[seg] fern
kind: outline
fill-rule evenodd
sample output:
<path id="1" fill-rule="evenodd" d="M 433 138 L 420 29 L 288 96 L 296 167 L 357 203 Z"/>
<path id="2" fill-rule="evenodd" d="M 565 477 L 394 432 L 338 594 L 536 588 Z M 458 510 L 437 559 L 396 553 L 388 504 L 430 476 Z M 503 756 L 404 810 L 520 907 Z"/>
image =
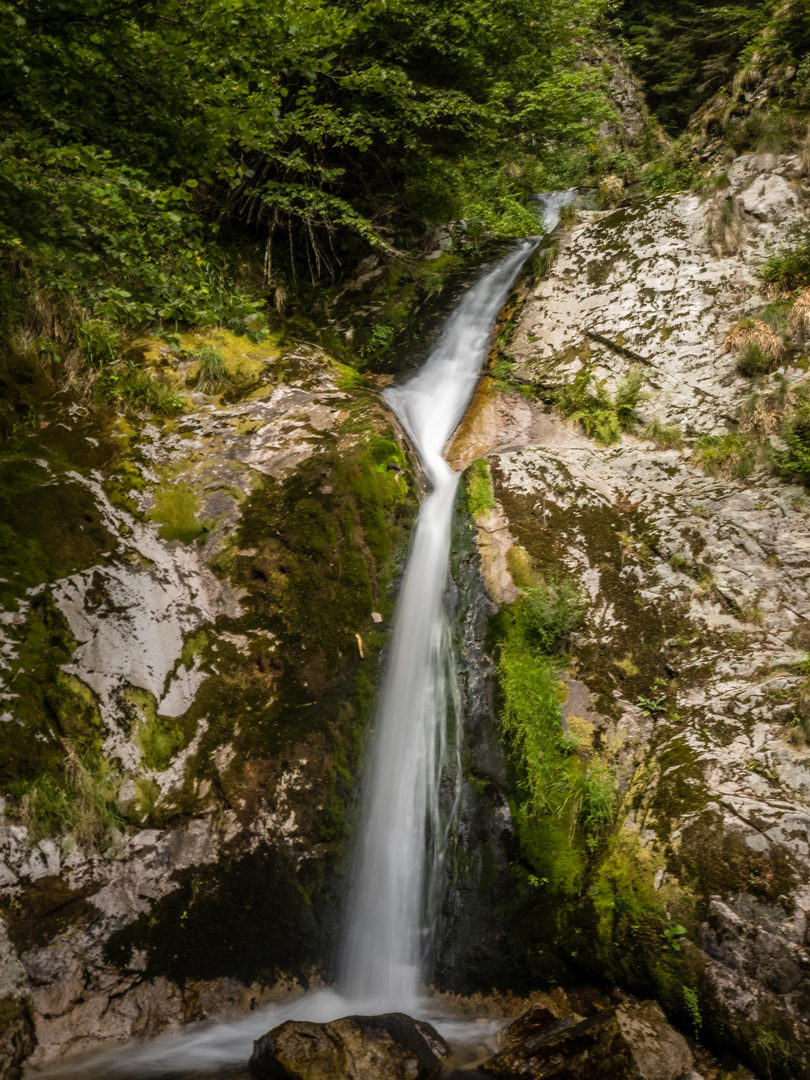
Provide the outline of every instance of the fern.
<path id="1" fill-rule="evenodd" d="M 640 367 L 635 367 L 618 382 L 615 399 L 611 399 L 604 380 L 595 379 L 593 372 L 584 369 L 577 374 L 572 382 L 550 395 L 550 400 L 558 410 L 573 421 L 581 424 L 587 435 L 603 446 L 614 444 L 620 440 L 622 432 L 633 430 L 639 421 L 636 407 L 643 398 L 642 390 L 644 375 Z"/>

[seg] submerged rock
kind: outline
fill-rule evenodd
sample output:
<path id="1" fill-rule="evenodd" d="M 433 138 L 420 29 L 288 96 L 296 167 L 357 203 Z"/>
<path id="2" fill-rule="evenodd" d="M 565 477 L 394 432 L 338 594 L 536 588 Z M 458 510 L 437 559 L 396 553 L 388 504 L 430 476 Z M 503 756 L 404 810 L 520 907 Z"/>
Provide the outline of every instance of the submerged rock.
<path id="1" fill-rule="evenodd" d="M 274 1029 L 255 1043 L 250 1063 L 251 1075 L 258 1080 L 371 1080 L 431 1080 L 440 1075 L 443 1059 L 449 1055 L 449 1048 L 437 1031 L 428 1023 L 412 1019 L 401 1012 L 375 1016 L 350 1016 L 324 1024 L 290 1020 Z"/>
<path id="2" fill-rule="evenodd" d="M 573 1017 L 555 1018 L 548 1009 L 537 1009 L 518 1018 L 507 1031 L 506 1048 L 482 1065 L 484 1071 L 503 1080 L 544 1080 L 554 1078 L 593 1080 L 690 1080 L 693 1074 L 691 1053 L 685 1039 L 668 1024 L 661 1009 L 654 1001 L 627 1003 L 576 1023 Z M 515 1044 L 510 1037 L 511 1028 L 516 1029 L 519 1040 Z"/>

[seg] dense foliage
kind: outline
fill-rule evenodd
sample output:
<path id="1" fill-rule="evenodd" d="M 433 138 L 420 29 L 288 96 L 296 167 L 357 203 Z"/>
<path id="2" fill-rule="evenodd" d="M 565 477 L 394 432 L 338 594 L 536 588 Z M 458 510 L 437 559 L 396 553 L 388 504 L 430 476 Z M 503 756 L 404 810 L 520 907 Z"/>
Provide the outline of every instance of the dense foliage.
<path id="1" fill-rule="evenodd" d="M 791 70 L 792 91 L 801 92 L 810 76 L 810 2 L 804 0 L 742 0 L 730 5 L 723 0 L 675 0 L 664 5 L 654 0 L 623 0 L 617 14 L 623 36 L 633 47 L 631 55 L 635 70 L 644 79 L 648 101 L 665 128 L 673 135 L 683 130 L 693 113 L 717 91 L 731 84 L 739 69 L 748 68 L 760 78 L 778 64 Z"/>
<path id="2" fill-rule="evenodd" d="M 210 322 L 255 332 L 266 290 L 330 276 L 369 244 L 392 252 L 410 244 L 426 219 L 477 218 L 497 233 L 523 232 L 531 223 L 525 199 L 537 187 L 566 181 L 588 156 L 596 127 L 608 111 L 595 70 L 575 67 L 574 59 L 600 14 L 604 0 L 310 0 L 4 0 L 0 10 L 0 253 L 15 269 L 58 292 L 72 294 L 90 313 L 130 325 Z"/>

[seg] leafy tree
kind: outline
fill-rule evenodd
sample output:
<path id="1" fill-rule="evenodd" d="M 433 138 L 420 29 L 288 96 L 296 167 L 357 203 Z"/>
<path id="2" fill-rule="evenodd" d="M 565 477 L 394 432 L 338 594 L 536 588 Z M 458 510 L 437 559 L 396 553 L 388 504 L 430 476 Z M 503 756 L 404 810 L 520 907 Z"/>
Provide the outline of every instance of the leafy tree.
<path id="1" fill-rule="evenodd" d="M 675 0 L 664 5 L 656 0 L 623 0 L 617 13 L 622 32 L 632 47 L 630 55 L 632 65 L 644 81 L 649 104 L 667 131 L 674 135 L 684 130 L 689 119 L 700 105 L 732 78 L 741 55 L 753 36 L 766 24 L 768 6 L 757 0 L 743 0 L 731 6 L 721 0 Z"/>
<path id="2" fill-rule="evenodd" d="M 488 227 L 524 229 L 526 197 L 557 169 L 561 151 L 592 146 L 598 124 L 610 111 L 600 86 L 601 72 L 575 66 L 576 55 L 601 18 L 603 0 L 182 0 L 0 0 L 0 254 L 52 289 L 71 294 L 92 314 L 129 323 L 217 322 L 255 330 L 262 302 L 262 281 L 328 278 L 370 246 L 393 252 L 415 239 L 426 217 L 446 219 L 473 209 Z M 240 249 L 258 269 L 238 285 L 233 252 Z"/>

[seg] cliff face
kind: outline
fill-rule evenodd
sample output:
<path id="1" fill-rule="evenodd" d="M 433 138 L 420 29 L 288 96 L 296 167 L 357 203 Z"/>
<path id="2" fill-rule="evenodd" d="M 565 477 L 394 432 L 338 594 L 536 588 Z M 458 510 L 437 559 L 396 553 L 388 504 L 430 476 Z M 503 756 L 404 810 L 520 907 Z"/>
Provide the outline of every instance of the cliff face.
<path id="1" fill-rule="evenodd" d="M 6 478 L 2 645 L 2 761 L 5 816 L 0 827 L 0 907 L 3 925 L 0 1054 L 17 1063 L 30 1052 L 36 1027 L 35 1065 L 141 1034 L 158 1034 L 194 1019 L 255 1005 L 275 982 L 321 975 L 331 953 L 338 872 L 362 729 L 374 691 L 376 664 L 392 605 L 391 586 L 416 504 L 411 471 L 372 389 L 316 348 L 272 342 L 260 346 L 221 333 L 210 340 L 182 339 L 180 351 L 150 340 L 140 343 L 144 364 L 188 400 L 185 413 L 174 420 L 93 415 L 59 401 L 42 405 L 36 428 L 22 432 L 0 462 Z M 226 359 L 221 382 L 203 394 L 193 351 L 213 343 Z"/>
<path id="2" fill-rule="evenodd" d="M 570 963 L 658 996 L 672 1014 L 768 1076 L 808 1077 L 810 1034 L 810 760 L 806 708 L 810 602 L 810 539 L 805 488 L 776 477 L 768 456 L 784 450 L 779 420 L 804 385 L 808 343 L 798 322 L 789 323 L 780 368 L 753 381 L 741 371 L 727 331 L 758 322 L 770 307 L 757 273 L 769 253 L 785 243 L 791 226 L 806 224 L 807 193 L 798 158 L 744 157 L 733 162 L 721 197 L 733 206 L 740 231 L 734 243 L 718 235 L 716 202 L 691 195 L 661 196 L 609 213 L 585 213 L 560 237 L 558 258 L 528 286 L 494 370 L 501 383 L 486 379 L 450 453 L 459 465 L 486 454 L 493 478 L 496 507 L 480 522 L 479 547 L 490 594 L 499 604 L 514 599 L 525 566 L 550 581 L 562 573 L 576 580 L 589 598 L 584 624 L 571 638 L 564 713 L 581 761 L 611 770 L 618 791 L 614 823 L 589 842 L 541 815 L 522 819 L 522 850 L 534 895 L 530 964 L 538 980 Z M 615 446 L 601 446 L 536 400 L 590 372 L 609 401 L 632 370 L 647 394 L 637 406 L 651 441 L 625 434 Z M 745 467 L 711 458 L 706 449 L 740 445 L 750 456 Z M 503 388 L 504 359 L 515 387 Z"/>

